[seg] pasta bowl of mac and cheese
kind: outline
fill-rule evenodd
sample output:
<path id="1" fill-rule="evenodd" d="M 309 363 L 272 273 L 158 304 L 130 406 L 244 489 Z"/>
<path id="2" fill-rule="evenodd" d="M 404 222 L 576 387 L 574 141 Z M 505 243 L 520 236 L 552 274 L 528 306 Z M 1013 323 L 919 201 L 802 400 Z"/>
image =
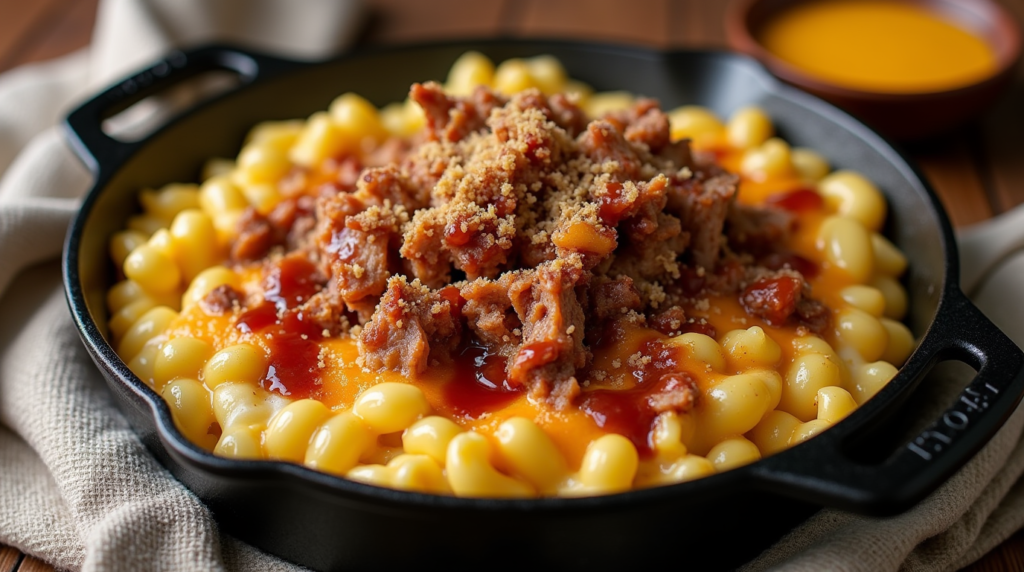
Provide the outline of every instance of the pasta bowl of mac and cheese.
<path id="1" fill-rule="evenodd" d="M 673 551 L 699 547 L 729 554 L 711 564 L 735 566 L 824 504 L 874 514 L 903 510 L 934 488 L 983 444 L 1020 398 L 1021 354 L 965 300 L 956 285 L 955 251 L 948 222 L 932 192 L 895 150 L 853 119 L 814 98 L 781 86 L 748 59 L 717 53 L 666 53 L 556 42 L 500 42 L 367 52 L 319 64 L 299 64 L 219 46 L 173 56 L 72 112 L 66 125 L 98 179 L 69 235 L 66 266 L 69 300 L 89 348 L 143 439 L 177 476 L 208 502 L 228 531 L 286 558 L 318 569 L 403 563 L 517 566 L 532 562 L 595 568 L 658 560 Z M 244 87 L 198 107 L 139 141 L 116 140 L 99 127 L 112 110 L 199 72 L 228 69 Z M 936 359 L 964 359 L 979 369 L 961 401 L 925 432 L 893 446 L 894 416 Z M 530 531 L 526 547 L 494 552 Z"/>

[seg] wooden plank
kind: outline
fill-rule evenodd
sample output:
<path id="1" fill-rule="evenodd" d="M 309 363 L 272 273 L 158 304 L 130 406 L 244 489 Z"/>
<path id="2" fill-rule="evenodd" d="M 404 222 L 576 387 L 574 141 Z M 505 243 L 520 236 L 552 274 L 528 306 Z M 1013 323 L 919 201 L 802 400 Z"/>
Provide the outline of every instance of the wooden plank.
<path id="1" fill-rule="evenodd" d="M 1019 81 L 1011 90 L 1000 104 L 995 106 L 984 123 L 984 164 L 991 194 L 996 207 L 996 212 L 1004 212 L 1024 203 L 1024 137 L 1024 109 L 1019 102 L 1024 101 L 1024 81 Z"/>
<path id="2" fill-rule="evenodd" d="M 11 62 L 17 62 L 20 54 L 24 52 L 26 43 L 36 31 L 48 25 L 48 20 L 55 10 L 67 5 L 74 0 L 35 0 L 31 1 L 14 1 L 0 2 L 0 72 L 14 66 Z"/>
<path id="3" fill-rule="evenodd" d="M 429 40 L 466 38 L 478 38 L 496 35 L 502 32 L 503 15 L 507 4 L 504 0 L 433 0 L 426 2 L 403 0 L 369 0 L 368 5 L 370 16 L 369 30 L 363 36 L 366 43 L 404 43 Z"/>
<path id="4" fill-rule="evenodd" d="M 991 193 L 997 207 L 997 212 L 1005 211 L 1024 202 L 1024 137 L 1024 107 L 1020 106 L 1024 98 L 1024 58 L 1017 65 L 1014 78 L 1008 91 L 983 119 L 983 149 L 986 160 L 987 175 Z M 1018 22 L 1024 22 L 1024 0 L 999 0 L 1013 14 Z"/>
<path id="5" fill-rule="evenodd" d="M 17 570 L 17 572 L 54 572 L 55 568 L 51 565 L 44 562 L 43 561 L 31 556 L 25 556 Z"/>
<path id="6" fill-rule="evenodd" d="M 46 23 L 26 39 L 24 48 L 17 56 L 17 60 L 12 65 L 45 60 L 66 54 L 85 46 L 90 42 L 97 12 L 98 0 L 63 0 L 62 5 L 56 6 Z"/>
<path id="7" fill-rule="evenodd" d="M 718 48 L 723 49 L 727 47 L 724 24 L 727 11 L 731 2 L 699 0 L 676 0 L 683 6 L 682 11 L 686 17 L 677 22 L 673 22 L 673 30 L 677 30 L 683 36 L 674 36 L 674 41 L 678 41 L 683 45 L 705 48 Z"/>
<path id="8" fill-rule="evenodd" d="M 19 550 L 12 547 L 0 545 L 0 572 L 14 572 L 17 568 L 22 556 Z"/>
<path id="9" fill-rule="evenodd" d="M 995 107 L 984 123 L 984 157 L 993 196 L 1000 213 L 1024 202 L 1024 108 L 1020 105 L 1024 98 L 1024 80 L 1019 80 L 1001 103 Z"/>
<path id="10" fill-rule="evenodd" d="M 964 568 L 961 572 L 1003 572 L 1024 570 L 1024 531 L 1019 531 L 976 562 Z"/>
<path id="11" fill-rule="evenodd" d="M 672 0 L 669 5 L 669 11 L 667 21 L 667 31 L 669 47 L 674 48 L 702 48 L 695 36 L 700 26 L 696 22 L 695 13 L 696 9 L 694 0 Z"/>
<path id="12" fill-rule="evenodd" d="M 522 21 L 514 33 L 531 36 L 580 38 L 589 40 L 643 44 L 658 47 L 669 47 L 669 32 L 670 0 L 633 0 L 626 2 L 615 0 L 591 0 L 585 3 L 574 0 L 523 0 L 522 5 Z"/>
<path id="13" fill-rule="evenodd" d="M 966 141 L 960 137 L 956 137 L 930 148 L 916 151 L 912 155 L 942 200 L 954 226 L 959 227 L 966 226 L 990 218 L 994 214 L 985 192 L 982 176 Z"/>

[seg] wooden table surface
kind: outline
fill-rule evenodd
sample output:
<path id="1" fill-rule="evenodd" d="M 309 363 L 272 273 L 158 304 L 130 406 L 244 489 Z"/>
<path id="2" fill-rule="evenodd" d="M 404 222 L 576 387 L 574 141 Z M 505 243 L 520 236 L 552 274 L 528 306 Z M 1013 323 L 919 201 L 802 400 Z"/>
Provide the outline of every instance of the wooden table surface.
<path id="1" fill-rule="evenodd" d="M 712 0 L 556 0 L 369 0 L 369 22 L 358 42 L 365 44 L 403 43 L 424 40 L 497 36 L 533 36 L 574 38 L 638 44 L 661 48 L 725 48 L 723 17 L 728 2 Z M 954 224 L 960 227 L 983 221 L 1024 201 L 1024 63 L 1020 64 L 1010 92 L 980 120 L 961 131 L 911 150 L 910 156 L 918 163 L 944 202 Z M 0 72 L 22 64 L 57 57 L 87 45 L 91 37 L 98 0 L 3 0 L 0 4 Z M 1024 570 L 1024 530 L 1012 536 L 978 562 L 967 568 L 971 572 Z M 11 547 L 0 545 L 0 572 L 33 572 L 54 570 L 50 566 Z M 1000 0 L 1019 20 L 1024 23 L 1024 0 Z"/>

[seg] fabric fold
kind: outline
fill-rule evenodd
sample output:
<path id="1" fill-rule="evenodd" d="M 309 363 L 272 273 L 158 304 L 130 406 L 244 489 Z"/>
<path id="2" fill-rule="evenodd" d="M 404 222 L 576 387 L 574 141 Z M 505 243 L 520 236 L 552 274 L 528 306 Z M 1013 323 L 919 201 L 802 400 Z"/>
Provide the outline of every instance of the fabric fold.
<path id="1" fill-rule="evenodd" d="M 0 172 L 4 172 L 26 144 L 37 134 L 60 121 L 75 99 L 86 93 L 89 74 L 89 50 L 85 49 L 51 61 L 21 67 L 0 76 Z"/>
<path id="2" fill-rule="evenodd" d="M 960 250 L 961 270 L 961 283 L 964 290 L 968 295 L 979 295 L 976 297 L 985 297 L 977 290 L 982 286 L 987 276 L 995 269 L 1006 265 L 1000 264 L 1015 253 L 1024 249 L 1024 204 L 1002 215 L 986 222 L 967 228 L 958 236 L 958 246 Z"/>

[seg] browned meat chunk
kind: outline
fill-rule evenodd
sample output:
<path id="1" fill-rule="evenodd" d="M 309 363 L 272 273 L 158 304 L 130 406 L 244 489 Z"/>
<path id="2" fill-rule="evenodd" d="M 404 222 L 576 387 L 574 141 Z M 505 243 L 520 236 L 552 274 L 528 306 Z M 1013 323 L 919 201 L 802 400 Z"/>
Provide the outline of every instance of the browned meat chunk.
<path id="1" fill-rule="evenodd" d="M 588 122 L 587 118 L 583 111 L 563 94 L 554 94 L 548 98 L 548 103 L 550 107 L 551 113 L 549 117 L 555 124 L 564 129 L 570 137 L 575 137 L 585 130 Z"/>
<path id="2" fill-rule="evenodd" d="M 592 348 L 601 345 L 607 335 L 615 330 L 618 322 L 631 311 L 641 309 L 644 304 L 630 277 L 621 275 L 614 279 L 602 275 L 591 278 L 590 282 L 577 285 L 577 297 L 584 310 L 586 318 L 585 342 Z"/>
<path id="3" fill-rule="evenodd" d="M 557 249 L 553 241 L 549 240 L 547 235 L 544 235 L 542 240 L 536 242 L 529 236 L 521 237 L 519 241 L 519 261 L 521 266 L 529 268 L 535 267 L 547 261 L 554 260 L 557 256 Z"/>
<path id="4" fill-rule="evenodd" d="M 631 142 L 642 146 L 653 155 L 666 160 L 674 161 L 676 169 L 690 165 L 689 148 L 686 143 L 672 144 L 669 119 L 667 115 L 661 110 L 656 99 L 643 98 L 636 101 L 631 108 L 609 113 L 603 119 L 614 126 Z"/>
<path id="5" fill-rule="evenodd" d="M 650 327 L 664 334 L 668 335 L 683 331 L 687 323 L 687 317 L 684 309 L 678 306 L 673 306 L 652 316 L 648 322 Z"/>
<path id="6" fill-rule="evenodd" d="M 488 123 L 497 141 L 503 144 L 514 156 L 519 155 L 536 165 L 540 164 L 548 166 L 561 161 L 564 144 L 568 142 L 569 138 L 565 131 L 557 128 L 552 129 L 549 116 L 551 112 L 541 94 L 534 89 L 515 95 L 508 105 L 493 114 Z M 518 179 L 531 181 L 537 178 L 519 173 Z M 529 172 L 530 165 L 519 165 L 519 170 Z M 506 167 L 505 171 L 512 171 Z"/>
<path id="7" fill-rule="evenodd" d="M 361 161 L 355 157 L 347 156 L 339 160 L 334 160 L 335 170 L 335 179 L 334 183 L 342 190 L 346 192 L 354 191 L 364 167 Z"/>
<path id="8" fill-rule="evenodd" d="M 484 208 L 466 203 L 460 203 L 447 208 L 443 237 L 443 247 L 451 256 L 455 267 L 465 272 L 470 280 L 481 276 L 494 277 L 508 259 L 513 243 L 515 228 L 511 215 L 504 217 L 499 217 L 492 208 Z"/>
<path id="9" fill-rule="evenodd" d="M 418 193 L 426 193 L 430 195 L 432 204 L 445 202 L 451 198 L 445 194 L 444 190 L 435 188 L 451 161 L 459 160 L 453 147 L 434 142 L 427 142 L 420 147 L 418 152 L 408 157 L 402 165 L 402 172 L 407 174 L 410 186 Z"/>
<path id="10" fill-rule="evenodd" d="M 631 242 L 628 248 L 624 249 L 620 256 L 613 262 L 612 269 L 632 277 L 638 281 L 675 281 L 680 275 L 679 258 L 686 250 L 690 242 L 690 234 L 682 232 L 680 221 L 671 215 L 658 213 L 657 222 L 653 224 L 652 234 Z"/>
<path id="11" fill-rule="evenodd" d="M 275 238 L 283 243 L 288 251 L 307 248 L 311 232 L 316 226 L 315 210 L 316 206 L 316 198 L 308 195 L 299 195 L 299 196 L 283 199 L 270 213 L 267 218 L 275 230 Z"/>
<path id="12" fill-rule="evenodd" d="M 692 258 L 695 265 L 710 270 L 714 269 L 718 260 L 724 240 L 723 232 L 727 215 L 736 195 L 738 179 L 734 175 L 723 173 L 702 181 L 695 177 L 687 181 L 685 186 L 673 187 L 674 192 L 670 199 L 670 206 L 678 209 L 677 213 L 682 222 L 683 229 L 689 233 Z"/>
<path id="13" fill-rule="evenodd" d="M 613 271 L 633 277 L 636 280 L 678 276 L 677 260 L 689 244 L 690 238 L 688 233 L 683 232 L 680 219 L 663 211 L 667 201 L 666 190 L 668 179 L 663 175 L 659 175 L 649 182 L 619 184 L 614 182 L 608 184 L 600 198 L 600 215 L 607 224 L 619 224 L 619 230 L 628 239 L 624 249 L 612 264 Z"/>
<path id="14" fill-rule="evenodd" d="M 655 241 L 662 242 L 682 234 L 681 221 L 675 216 L 662 212 L 666 198 L 662 196 L 647 198 L 641 203 L 636 213 L 623 221 L 621 226 L 626 236 L 632 243 L 637 244 L 648 242 L 652 237 Z"/>
<path id="15" fill-rule="evenodd" d="M 239 235 L 232 244 L 231 256 L 234 261 L 254 261 L 263 258 L 274 246 L 285 246 L 287 252 L 306 248 L 310 234 L 316 224 L 315 210 L 316 198 L 306 195 L 282 199 L 268 215 L 264 216 L 251 207 L 245 210 L 238 224 Z"/>
<path id="16" fill-rule="evenodd" d="M 519 346 L 519 335 L 515 333 L 522 325 L 512 306 L 508 291 L 513 274 L 507 274 L 500 281 L 494 281 L 481 278 L 465 284 L 461 289 L 461 295 L 465 302 L 462 311 L 469 329 L 473 331 L 480 340 L 495 348 Z"/>
<path id="17" fill-rule="evenodd" d="M 622 181 L 637 178 L 642 164 L 639 153 L 612 124 L 606 121 L 594 121 L 588 125 L 586 132 L 579 137 L 579 145 L 581 152 L 594 162 L 600 164 L 614 162 L 618 165 L 617 180 Z"/>
<path id="18" fill-rule="evenodd" d="M 674 284 L 682 274 L 683 267 L 677 262 L 681 252 L 685 252 L 689 237 L 687 233 L 671 234 L 671 225 L 665 228 L 664 240 L 659 240 L 657 235 L 653 235 L 643 242 L 630 244 L 620 250 L 608 269 L 608 275 L 625 275 L 633 279 L 645 305 L 654 300 L 656 309 L 660 303 L 660 296 L 656 293 L 662 290 L 665 284 Z"/>
<path id="19" fill-rule="evenodd" d="M 360 321 L 358 317 L 347 311 L 344 302 L 337 291 L 327 288 L 312 295 L 300 308 L 304 320 L 314 324 L 319 330 L 325 330 L 332 336 L 348 333 L 351 327 Z"/>
<path id="20" fill-rule="evenodd" d="M 667 179 L 663 175 L 659 175 L 650 181 L 637 183 L 631 182 L 622 183 L 610 182 L 596 190 L 594 199 L 600 204 L 599 212 L 601 219 L 607 224 L 614 227 L 623 220 L 639 216 L 643 219 L 649 219 L 653 217 L 664 208 L 667 201 L 666 192 Z"/>
<path id="21" fill-rule="evenodd" d="M 231 245 L 231 258 L 236 261 L 252 261 L 262 259 L 275 244 L 277 239 L 273 225 L 262 215 L 250 206 L 244 212 L 238 221 L 238 236 Z"/>
<path id="22" fill-rule="evenodd" d="M 414 217 L 403 238 L 403 242 L 400 252 L 405 266 L 410 274 L 429 287 L 438 288 L 449 281 L 451 268 L 451 256 L 443 248 L 444 226 L 437 223 L 436 219 L 430 218 L 428 211 L 418 211 Z"/>
<path id="23" fill-rule="evenodd" d="M 539 399 L 545 399 L 557 409 L 565 409 L 580 392 L 574 372 L 585 365 L 591 357 L 588 349 L 583 345 L 584 331 L 584 313 L 573 288 L 582 276 L 582 262 L 570 259 L 545 263 L 533 271 L 521 271 L 512 281 L 509 288 L 509 297 L 522 324 L 523 344 L 509 366 L 509 380 L 528 386 L 531 395 Z"/>
<path id="24" fill-rule="evenodd" d="M 763 319 L 771 325 L 780 326 L 784 324 L 796 310 L 796 306 L 802 294 L 803 280 L 798 276 L 784 275 L 770 275 L 759 279 L 747 287 L 740 295 L 740 302 L 748 313 Z"/>
<path id="25" fill-rule="evenodd" d="M 615 279 L 601 278 L 595 279 L 589 289 L 589 313 L 599 320 L 615 319 L 631 310 L 639 310 L 641 306 L 641 299 L 633 284 L 633 280 L 627 276 L 622 276 Z"/>
<path id="26" fill-rule="evenodd" d="M 397 244 L 400 226 L 404 221 L 405 212 L 402 208 L 389 209 L 373 206 L 357 214 L 351 212 L 360 206 L 357 200 L 343 193 L 336 196 L 323 198 L 317 206 L 320 216 L 318 238 L 321 261 L 330 279 L 330 288 L 339 295 L 349 310 L 358 313 L 361 323 L 370 317 L 380 295 L 384 291 L 393 263 L 397 263 L 392 242 Z"/>
<path id="27" fill-rule="evenodd" d="M 777 251 L 784 246 L 795 224 L 795 217 L 789 212 L 775 208 L 744 205 L 733 203 L 727 216 L 728 228 L 728 244 L 734 250 L 759 255 Z"/>
<path id="28" fill-rule="evenodd" d="M 689 373 L 670 373 L 664 375 L 658 380 L 656 388 L 648 397 L 648 403 L 654 413 L 661 413 L 671 411 L 678 413 L 684 413 L 692 409 L 697 400 L 698 390 L 696 382 Z"/>
<path id="29" fill-rule="evenodd" d="M 785 250 L 781 250 L 766 254 L 757 259 L 757 265 L 770 270 L 780 270 L 787 269 L 797 271 L 803 276 L 808 279 L 815 277 L 819 271 L 818 265 L 814 262 L 796 254 Z"/>
<path id="30" fill-rule="evenodd" d="M 364 205 L 350 193 L 340 192 L 326 192 L 319 197 L 316 204 L 317 238 L 321 245 L 329 245 L 334 233 L 343 226 L 346 219 L 364 210 Z"/>
<path id="31" fill-rule="evenodd" d="M 210 315 L 222 315 L 231 311 L 238 306 L 245 296 L 228 284 L 224 284 L 214 288 L 203 298 L 199 302 L 201 309 L 206 313 Z"/>
<path id="32" fill-rule="evenodd" d="M 427 126 L 432 139 L 453 142 L 459 141 L 472 132 L 482 129 L 492 109 L 502 106 L 505 102 L 503 98 L 484 87 L 479 87 L 470 98 L 447 96 L 440 85 L 434 82 L 428 82 L 424 84 L 414 84 L 410 92 L 410 98 L 417 102 L 423 109 L 427 119 Z"/>
<path id="33" fill-rule="evenodd" d="M 443 247 L 451 256 L 455 267 L 463 271 L 470 280 L 482 276 L 495 277 L 507 260 L 512 244 L 509 230 L 502 230 L 511 226 L 511 220 L 499 219 L 489 211 L 482 212 L 464 212 L 460 214 L 453 213 L 452 218 L 445 224 Z"/>
<path id="34" fill-rule="evenodd" d="M 587 118 L 583 111 L 573 103 L 563 94 L 555 94 L 547 97 L 534 88 L 520 93 L 513 97 L 514 105 L 521 110 L 536 109 L 542 112 L 546 118 L 565 131 L 571 137 L 575 137 L 585 129 L 587 124 Z M 492 125 L 493 129 L 498 132 L 500 128 Z"/>
<path id="35" fill-rule="evenodd" d="M 455 106 L 455 99 L 444 93 L 443 89 L 439 84 L 432 82 L 424 84 L 413 84 L 410 91 L 410 99 L 419 104 L 425 114 L 428 132 L 433 140 L 441 139 L 450 120 L 450 112 Z"/>
<path id="36" fill-rule="evenodd" d="M 364 366 L 372 370 L 386 370 L 399 371 L 406 375 L 420 374 L 434 361 L 448 360 L 461 339 L 461 324 L 457 304 L 453 303 L 451 297 L 452 292 L 433 291 L 416 281 L 409 283 L 401 275 L 388 280 L 387 289 L 371 319 L 364 327 L 359 338 L 360 353 L 364 360 Z"/>
<path id="37" fill-rule="evenodd" d="M 796 306 L 796 315 L 799 323 L 811 331 L 820 334 L 828 330 L 831 324 L 831 310 L 820 301 L 804 297 L 801 297 Z"/>
<path id="38" fill-rule="evenodd" d="M 400 138 L 389 138 L 378 147 L 366 155 L 364 160 L 367 167 L 384 167 L 390 165 L 401 165 L 413 150 L 412 142 L 406 139 Z"/>
<path id="39" fill-rule="evenodd" d="M 654 158 L 663 162 L 663 167 L 677 169 L 676 178 L 684 178 L 687 173 L 684 169 L 689 169 L 694 163 L 689 144 L 689 140 L 680 140 L 682 141 L 672 142 L 664 146 Z"/>
<path id="40" fill-rule="evenodd" d="M 740 295 L 740 301 L 747 313 L 761 318 L 771 325 L 776 326 L 786 325 L 787 321 L 794 320 L 815 332 L 822 332 L 830 323 L 830 312 L 823 304 L 808 297 L 810 287 L 799 273 L 787 270 L 767 273 L 746 287 Z"/>
<path id="41" fill-rule="evenodd" d="M 731 294 L 739 291 L 751 278 L 751 273 L 760 278 L 761 270 L 749 267 L 749 259 L 739 257 L 730 253 L 720 260 L 718 266 L 713 273 L 706 273 L 706 292 L 721 295 Z"/>
<path id="42" fill-rule="evenodd" d="M 670 143 L 670 127 L 668 117 L 659 108 L 656 101 L 648 99 L 642 99 L 635 104 L 632 111 L 634 116 L 627 126 L 624 133 L 627 140 L 646 145 L 652 153 L 658 153 Z"/>
<path id="43" fill-rule="evenodd" d="M 357 190 L 354 196 L 367 205 L 375 205 L 382 206 L 387 202 L 393 205 L 400 205 L 410 211 L 425 207 L 429 202 L 429 189 L 416 188 L 395 164 L 373 168 L 363 171 L 357 182 Z"/>

